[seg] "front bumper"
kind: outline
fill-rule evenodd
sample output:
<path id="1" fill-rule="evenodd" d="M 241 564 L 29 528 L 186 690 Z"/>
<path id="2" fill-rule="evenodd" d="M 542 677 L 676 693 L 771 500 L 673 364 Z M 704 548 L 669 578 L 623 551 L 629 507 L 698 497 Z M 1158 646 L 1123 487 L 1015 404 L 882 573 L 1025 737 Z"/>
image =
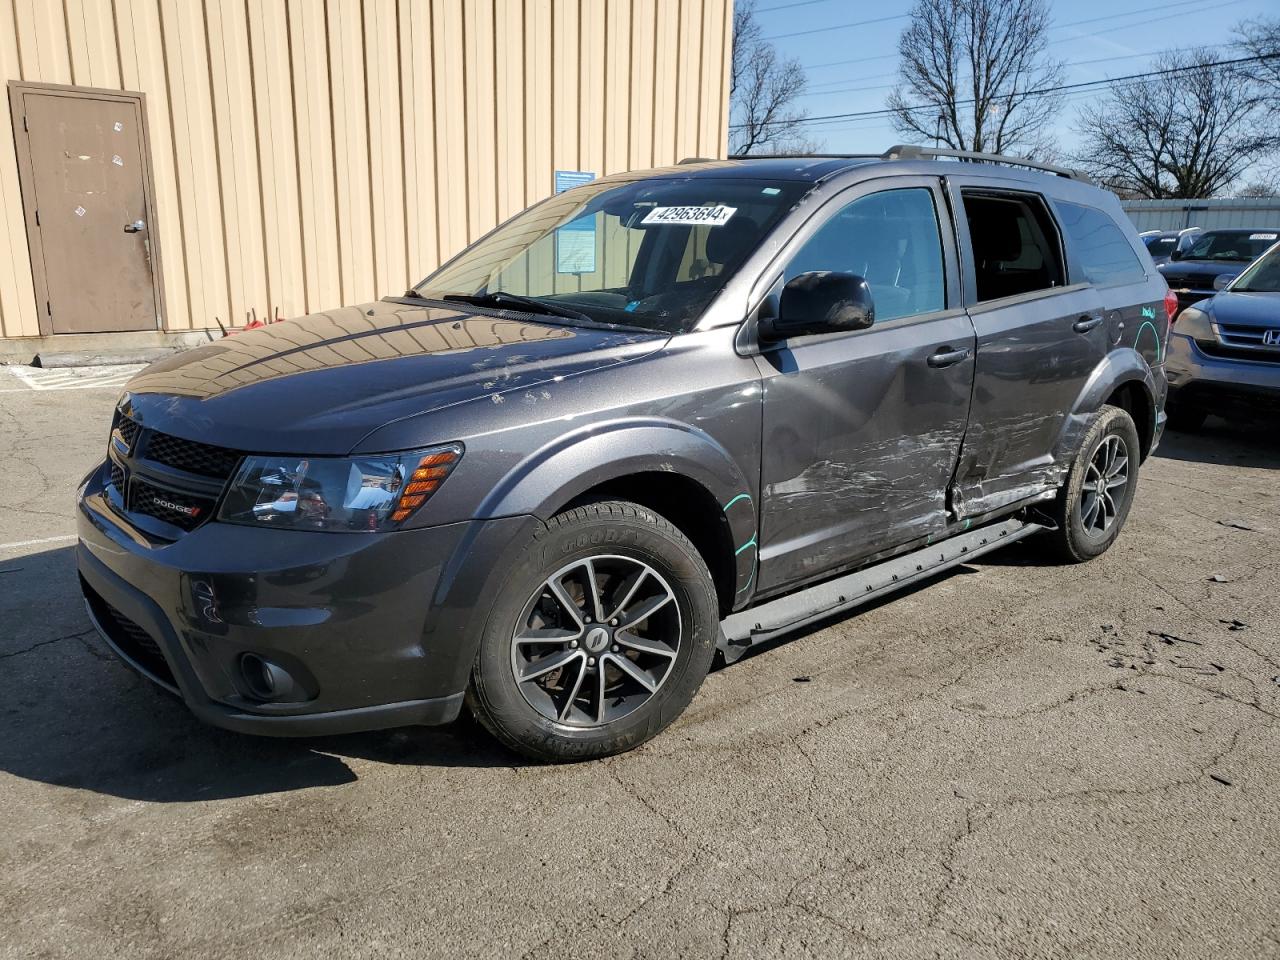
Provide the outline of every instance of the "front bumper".
<path id="1" fill-rule="evenodd" d="M 283 736 L 307 736 L 452 721 L 458 714 L 488 607 L 485 599 L 505 575 L 502 560 L 511 544 L 521 543 L 539 521 L 527 516 L 468 522 L 383 534 L 318 533 L 262 529 L 211 522 L 170 543 L 151 542 L 114 511 L 104 493 L 104 466 L 87 477 L 78 494 L 78 567 L 91 619 L 113 650 L 135 670 L 179 696 L 198 717 L 214 725 L 243 732 Z M 278 695 L 265 696 L 246 678 L 245 655 L 279 666 L 291 680 Z"/>
<path id="2" fill-rule="evenodd" d="M 1252 412 L 1280 409 L 1280 363 L 1237 359 L 1212 356 L 1200 349 L 1194 339 L 1174 331 L 1169 337 L 1165 367 L 1169 385 L 1169 400 L 1171 404 L 1217 412 L 1232 410 Z"/>

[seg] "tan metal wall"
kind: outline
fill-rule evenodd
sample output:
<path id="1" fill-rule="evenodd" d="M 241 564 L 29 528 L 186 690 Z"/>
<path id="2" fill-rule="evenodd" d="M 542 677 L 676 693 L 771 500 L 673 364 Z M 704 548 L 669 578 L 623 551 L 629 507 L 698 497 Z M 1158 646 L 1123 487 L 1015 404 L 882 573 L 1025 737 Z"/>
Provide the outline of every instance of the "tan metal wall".
<path id="1" fill-rule="evenodd" d="M 685 156 L 723 156 L 726 144 L 731 0 L 0 0 L 0 78 L 144 92 L 149 120 L 168 329 L 243 323 L 246 313 L 289 316 L 398 292 L 502 219 L 550 193 L 555 168 L 601 173 L 669 164 Z M 0 335 L 39 335 L 7 99 L 0 97 Z"/>

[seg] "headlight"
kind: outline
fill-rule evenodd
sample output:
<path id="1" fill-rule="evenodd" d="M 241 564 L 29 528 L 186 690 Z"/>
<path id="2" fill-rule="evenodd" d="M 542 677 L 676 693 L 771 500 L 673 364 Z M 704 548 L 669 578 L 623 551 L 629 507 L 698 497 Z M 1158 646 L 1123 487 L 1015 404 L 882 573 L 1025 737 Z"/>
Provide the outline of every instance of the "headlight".
<path id="1" fill-rule="evenodd" d="M 218 516 L 221 521 L 302 530 L 349 531 L 380 531 L 397 528 L 429 499 L 459 462 L 464 449 L 459 443 L 400 453 L 342 458 L 285 456 L 248 456 L 238 471 Z"/>
<path id="2" fill-rule="evenodd" d="M 1189 306 L 1178 315 L 1173 328 L 1176 333 L 1189 337 L 1196 340 L 1210 342 L 1215 340 L 1212 324 L 1208 314 L 1195 306 Z"/>

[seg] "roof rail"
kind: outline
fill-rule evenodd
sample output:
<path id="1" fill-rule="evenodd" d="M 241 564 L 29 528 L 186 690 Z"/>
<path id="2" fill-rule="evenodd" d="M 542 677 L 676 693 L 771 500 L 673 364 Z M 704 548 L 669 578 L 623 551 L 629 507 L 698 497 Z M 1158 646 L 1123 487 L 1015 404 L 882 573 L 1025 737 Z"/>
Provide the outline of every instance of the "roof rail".
<path id="1" fill-rule="evenodd" d="M 1091 183 L 1089 176 L 1083 171 L 1019 157 L 987 153 L 922 147 L 917 145 L 894 145 L 881 156 L 885 160 L 898 160 L 952 158 L 976 162 L 983 162 L 1028 168 L 1050 173 L 1066 178 Z"/>
<path id="2" fill-rule="evenodd" d="M 727 159 L 734 160 L 808 159 L 882 159 L 880 154 L 828 153 L 778 153 L 776 154 L 731 154 Z"/>

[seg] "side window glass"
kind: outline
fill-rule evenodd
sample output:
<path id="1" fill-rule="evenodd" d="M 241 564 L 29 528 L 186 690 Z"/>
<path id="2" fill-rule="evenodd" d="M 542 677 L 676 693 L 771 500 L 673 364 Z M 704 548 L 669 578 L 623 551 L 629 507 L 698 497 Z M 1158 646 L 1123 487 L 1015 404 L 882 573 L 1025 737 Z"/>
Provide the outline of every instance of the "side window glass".
<path id="1" fill-rule="evenodd" d="M 962 191 L 963 204 L 971 239 L 978 301 L 987 301 L 1049 289 L 1063 284 L 1062 259 L 1053 223 L 1043 202 L 1038 196 Z"/>
<path id="2" fill-rule="evenodd" d="M 1062 227 L 1068 243 L 1080 265 L 1083 275 L 1080 279 L 1098 285 L 1144 281 L 1145 271 L 1125 236 L 1109 215 L 1096 208 L 1060 201 L 1057 206 Z"/>
<path id="3" fill-rule="evenodd" d="M 831 271 L 853 273 L 867 281 L 874 302 L 877 322 L 945 309 L 945 280 L 941 233 L 931 190 L 922 187 L 894 190 L 868 195 L 849 203 L 828 220 L 791 259 L 785 271 L 784 282 L 806 271 Z"/>

